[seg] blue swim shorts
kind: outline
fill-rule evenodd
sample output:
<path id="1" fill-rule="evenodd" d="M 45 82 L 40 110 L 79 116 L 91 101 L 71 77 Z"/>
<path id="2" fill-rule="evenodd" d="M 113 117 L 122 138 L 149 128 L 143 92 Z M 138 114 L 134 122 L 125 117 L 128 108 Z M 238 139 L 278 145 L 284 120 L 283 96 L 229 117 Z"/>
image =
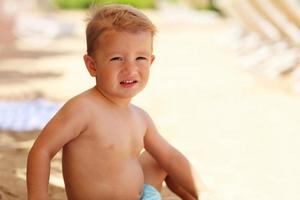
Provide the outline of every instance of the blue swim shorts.
<path id="1" fill-rule="evenodd" d="M 161 200 L 161 196 L 159 191 L 155 190 L 157 189 L 152 186 L 148 184 L 144 184 L 144 189 L 142 197 L 141 196 L 140 200 Z"/>

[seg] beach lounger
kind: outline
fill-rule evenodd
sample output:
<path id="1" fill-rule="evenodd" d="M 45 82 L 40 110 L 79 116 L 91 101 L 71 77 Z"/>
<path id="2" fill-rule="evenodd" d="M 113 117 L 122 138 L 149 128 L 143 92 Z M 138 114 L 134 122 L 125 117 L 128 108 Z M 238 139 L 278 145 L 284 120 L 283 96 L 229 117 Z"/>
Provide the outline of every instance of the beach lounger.
<path id="1" fill-rule="evenodd" d="M 274 1 L 268 0 L 263 0 L 265 1 L 259 0 L 250 0 L 244 2 L 250 2 L 255 8 L 257 10 L 279 30 L 286 38 L 292 44 L 299 45 L 300 43 L 300 31 L 293 21 L 290 21 L 283 10 L 279 7 L 274 4 L 274 2 L 279 0 L 272 0 Z M 240 1 L 243 2 L 245 1 Z"/>
<path id="2" fill-rule="evenodd" d="M 268 40 L 275 41 L 279 41 L 281 38 L 281 34 L 275 26 L 271 23 L 259 12 L 257 10 L 251 3 L 250 1 L 246 0 L 238 1 L 240 0 L 223 0 L 219 2 L 219 6 L 230 16 L 231 16 L 237 20 L 242 26 L 251 31 L 257 32 L 259 34 L 263 37 Z"/>
<path id="3" fill-rule="evenodd" d="M 275 5 L 281 9 L 286 15 L 288 19 L 297 25 L 298 29 L 300 26 L 300 1 L 298 0 L 274 0 L 274 5 Z"/>

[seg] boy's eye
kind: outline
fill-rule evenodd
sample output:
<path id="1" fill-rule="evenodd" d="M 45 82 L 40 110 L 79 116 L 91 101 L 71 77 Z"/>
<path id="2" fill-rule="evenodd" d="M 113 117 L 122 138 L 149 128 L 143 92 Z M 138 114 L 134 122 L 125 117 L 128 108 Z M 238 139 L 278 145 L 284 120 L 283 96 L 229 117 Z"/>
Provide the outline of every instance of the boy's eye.
<path id="1" fill-rule="evenodd" d="M 145 57 L 137 57 L 136 60 L 147 60 L 147 58 Z"/>
<path id="2" fill-rule="evenodd" d="M 109 60 L 113 61 L 122 61 L 124 59 L 121 57 L 114 57 Z"/>

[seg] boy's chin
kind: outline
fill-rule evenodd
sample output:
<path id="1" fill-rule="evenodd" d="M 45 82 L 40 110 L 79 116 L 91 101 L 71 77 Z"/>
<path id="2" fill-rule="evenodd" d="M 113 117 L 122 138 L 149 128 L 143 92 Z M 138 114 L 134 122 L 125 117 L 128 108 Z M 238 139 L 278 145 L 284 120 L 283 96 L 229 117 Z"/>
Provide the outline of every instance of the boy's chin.
<path id="1" fill-rule="evenodd" d="M 139 92 L 140 94 L 140 91 L 134 91 L 136 92 L 131 92 L 124 94 L 120 95 L 121 98 L 131 98 L 135 97 Z"/>
<path id="2" fill-rule="evenodd" d="M 140 87 L 138 88 L 130 89 L 126 91 L 126 88 L 124 92 L 123 90 L 122 96 L 126 97 L 131 98 L 135 96 L 141 92 L 144 88 L 145 87 Z"/>

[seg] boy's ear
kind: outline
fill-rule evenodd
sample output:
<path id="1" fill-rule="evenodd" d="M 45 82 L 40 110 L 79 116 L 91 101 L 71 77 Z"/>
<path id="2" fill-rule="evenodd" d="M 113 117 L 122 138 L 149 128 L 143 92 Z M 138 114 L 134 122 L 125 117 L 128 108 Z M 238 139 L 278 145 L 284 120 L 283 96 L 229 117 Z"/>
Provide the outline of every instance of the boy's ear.
<path id="1" fill-rule="evenodd" d="M 151 55 L 150 65 L 152 65 L 152 64 L 155 59 L 155 55 Z"/>
<path id="2" fill-rule="evenodd" d="M 95 77 L 96 75 L 96 64 L 92 57 L 86 54 L 86 56 L 85 54 L 84 57 L 83 56 L 86 67 L 89 72 L 91 76 Z"/>

